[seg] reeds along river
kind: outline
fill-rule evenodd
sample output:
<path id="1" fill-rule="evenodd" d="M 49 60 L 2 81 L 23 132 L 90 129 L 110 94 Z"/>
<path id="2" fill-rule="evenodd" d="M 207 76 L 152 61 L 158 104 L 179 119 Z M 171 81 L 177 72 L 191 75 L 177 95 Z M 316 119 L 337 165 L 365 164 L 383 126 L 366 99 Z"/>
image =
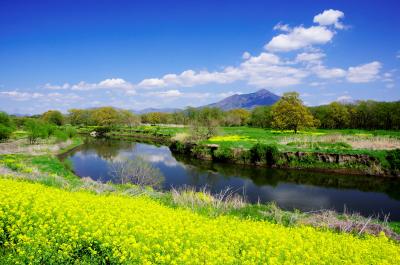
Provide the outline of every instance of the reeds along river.
<path id="1" fill-rule="evenodd" d="M 166 191 L 173 187 L 190 186 L 198 188 L 206 187 L 213 192 L 216 193 L 229 187 L 234 191 L 245 196 L 249 202 L 259 202 L 263 203 L 275 201 L 279 207 L 289 210 L 296 209 L 307 211 L 326 209 L 331 209 L 340 212 L 344 211 L 358 212 L 366 216 L 373 215 L 382 217 L 389 214 L 392 221 L 400 221 L 400 180 L 368 176 L 335 174 L 290 170 L 262 168 L 202 161 L 172 154 L 168 147 L 142 143 L 105 139 L 92 140 L 66 154 L 63 158 L 68 158 L 72 161 L 73 169 L 78 176 L 84 177 L 88 176 L 95 180 L 108 181 L 113 180 L 110 170 L 111 162 L 123 159 L 134 159 L 139 156 L 160 170 L 165 179 L 161 187 Z"/>

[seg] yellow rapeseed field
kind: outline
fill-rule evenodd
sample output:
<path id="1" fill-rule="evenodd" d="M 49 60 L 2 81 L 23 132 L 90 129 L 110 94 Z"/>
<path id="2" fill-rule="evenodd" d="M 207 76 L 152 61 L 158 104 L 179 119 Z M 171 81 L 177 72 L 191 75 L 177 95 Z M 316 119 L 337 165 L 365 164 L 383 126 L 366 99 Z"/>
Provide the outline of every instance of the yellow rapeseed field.
<path id="1" fill-rule="evenodd" d="M 321 231 L 308 227 L 287 227 L 259 221 L 243 220 L 226 216 L 210 218 L 182 209 L 171 209 L 147 197 L 129 197 L 114 195 L 96 195 L 85 192 L 70 192 L 37 184 L 0 179 L 0 264 L 232 264 L 400 264 L 400 245 L 387 239 L 384 235 L 377 237 L 369 236 L 362 238 L 348 234 L 341 234 L 329 231 Z"/>

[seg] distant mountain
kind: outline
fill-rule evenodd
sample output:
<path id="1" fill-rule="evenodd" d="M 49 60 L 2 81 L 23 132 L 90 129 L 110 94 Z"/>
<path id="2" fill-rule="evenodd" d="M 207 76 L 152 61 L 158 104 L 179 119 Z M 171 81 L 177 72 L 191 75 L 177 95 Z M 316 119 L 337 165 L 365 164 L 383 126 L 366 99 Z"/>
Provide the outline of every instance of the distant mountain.
<path id="1" fill-rule="evenodd" d="M 268 106 L 273 104 L 278 101 L 280 97 L 265 89 L 262 89 L 256 92 L 247 94 L 236 94 L 228 97 L 218 102 L 207 105 L 202 107 L 217 107 L 223 110 L 228 110 L 240 108 L 248 109 L 252 109 L 258 106 Z"/>
<path id="2" fill-rule="evenodd" d="M 140 115 L 140 114 L 144 114 L 154 112 L 172 113 L 179 111 L 183 110 L 182 109 L 174 108 L 145 108 L 147 109 L 137 110 L 132 110 L 133 113 Z"/>

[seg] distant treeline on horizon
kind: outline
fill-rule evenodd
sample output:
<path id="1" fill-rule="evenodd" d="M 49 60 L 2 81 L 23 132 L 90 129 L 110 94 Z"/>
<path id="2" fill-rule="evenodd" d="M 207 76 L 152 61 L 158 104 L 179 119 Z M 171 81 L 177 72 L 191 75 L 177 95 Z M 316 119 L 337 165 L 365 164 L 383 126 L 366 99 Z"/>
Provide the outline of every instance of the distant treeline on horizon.
<path id="1" fill-rule="evenodd" d="M 62 115 L 62 121 L 55 122 L 62 124 L 66 123 L 74 125 L 88 126 L 92 125 L 103 126 L 123 125 L 134 126 L 141 123 L 152 124 L 179 124 L 188 125 L 194 120 L 196 116 L 205 115 L 214 119 L 222 126 L 248 126 L 264 128 L 272 128 L 272 106 L 260 106 L 251 110 L 241 109 L 234 109 L 226 111 L 216 108 L 197 108 L 189 107 L 181 111 L 177 111 L 172 113 L 158 112 L 153 112 L 137 115 L 128 110 L 123 110 L 111 107 L 102 107 L 90 109 L 70 109 L 66 115 Z M 310 112 L 316 121 L 316 128 L 331 129 L 361 129 L 374 130 L 378 129 L 387 130 L 400 130 L 400 101 L 392 102 L 381 102 L 368 100 L 349 103 L 333 102 L 327 105 L 307 107 Z M 49 112 L 60 112 L 52 110 L 43 114 L 30 116 L 31 118 L 50 117 Z M 24 119 L 24 117 L 14 117 L 14 119 Z"/>

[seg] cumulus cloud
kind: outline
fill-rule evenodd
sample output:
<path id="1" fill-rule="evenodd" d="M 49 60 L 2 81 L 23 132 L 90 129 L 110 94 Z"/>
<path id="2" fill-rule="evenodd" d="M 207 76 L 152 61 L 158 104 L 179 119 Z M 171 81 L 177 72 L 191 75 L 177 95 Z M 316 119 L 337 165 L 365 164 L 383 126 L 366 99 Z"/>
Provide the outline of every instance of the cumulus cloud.
<path id="1" fill-rule="evenodd" d="M 276 30 L 287 32 L 289 32 L 291 29 L 288 24 L 284 24 L 280 22 L 279 23 L 275 25 L 273 29 Z"/>
<path id="2" fill-rule="evenodd" d="M 342 95 L 344 96 L 339 96 L 336 100 L 336 101 L 346 103 L 350 102 L 354 99 L 350 96 L 348 95 Z"/>
<path id="3" fill-rule="evenodd" d="M 249 52 L 245 51 L 242 55 L 242 59 L 244 59 L 245 60 L 250 58 L 251 56 L 251 54 Z"/>
<path id="4" fill-rule="evenodd" d="M 53 85 L 49 83 L 47 83 L 43 86 L 45 89 L 54 90 L 65 90 L 70 88 L 71 87 L 69 83 L 65 83 L 62 85 Z"/>
<path id="5" fill-rule="evenodd" d="M 180 74 L 169 74 L 165 75 L 161 78 L 154 78 L 146 79 L 140 82 L 136 87 L 143 88 L 185 87 L 189 87 L 211 83 L 222 84 L 226 84 L 241 80 L 246 81 L 249 85 L 253 85 L 259 87 L 264 86 L 277 87 L 281 87 L 300 83 L 301 79 L 307 75 L 304 71 L 289 66 L 285 66 L 279 57 L 275 54 L 263 52 L 257 56 L 251 56 L 246 58 L 238 67 L 229 66 L 218 72 L 201 71 L 197 72 L 192 70 L 185 71 Z"/>
<path id="6" fill-rule="evenodd" d="M 179 97 L 183 95 L 179 90 L 166 90 L 168 91 L 152 92 L 148 94 L 152 96 L 163 97 Z"/>
<path id="7" fill-rule="evenodd" d="M 379 72 L 382 66 L 380 62 L 376 61 L 373 62 L 353 67 L 349 67 L 347 75 L 347 80 L 352 83 L 365 83 L 370 82 L 376 80 L 379 76 Z"/>
<path id="8" fill-rule="evenodd" d="M 296 61 L 299 62 L 309 62 L 307 63 L 314 62 L 320 62 L 322 58 L 326 57 L 325 56 L 325 54 L 320 52 L 314 53 L 309 53 L 303 52 L 305 53 L 301 53 L 296 56 Z"/>
<path id="9" fill-rule="evenodd" d="M 286 52 L 308 47 L 318 44 L 324 44 L 330 41 L 334 37 L 334 32 L 327 28 L 323 26 L 313 26 L 306 28 L 302 26 L 297 26 L 287 33 L 276 36 L 272 38 L 272 40 L 265 45 L 265 49 L 269 51 L 276 52 Z"/>
<path id="10" fill-rule="evenodd" d="M 35 99 L 43 98 L 44 95 L 40 93 L 34 92 L 33 93 L 27 92 L 22 92 L 15 90 L 11 91 L 1 91 L 0 94 L 1 97 L 5 97 L 10 98 L 17 101 L 24 101 L 28 100 Z"/>
<path id="11" fill-rule="evenodd" d="M 340 19 L 344 18 L 344 14 L 342 11 L 330 9 L 326 10 L 319 14 L 314 17 L 313 22 L 318 24 L 322 26 L 327 26 L 334 25 L 334 27 L 338 29 L 342 29 L 344 28 L 343 24 L 339 21 Z"/>
<path id="12" fill-rule="evenodd" d="M 311 70 L 320 78 L 324 79 L 328 79 L 341 78 L 346 76 L 346 72 L 344 69 L 338 68 L 328 68 L 322 65 L 318 65 L 318 66 L 312 68 Z"/>
<path id="13" fill-rule="evenodd" d="M 43 88 L 51 90 L 64 90 L 69 89 L 73 90 L 84 91 L 102 89 L 120 89 L 128 91 L 133 91 L 134 89 L 134 85 L 120 78 L 109 78 L 111 79 L 106 79 L 101 81 L 97 83 L 89 83 L 84 81 L 78 82 L 80 83 L 74 84 L 65 83 L 62 85 L 55 85 L 48 83 L 43 86 Z"/>
<path id="14" fill-rule="evenodd" d="M 21 101 L 38 100 L 42 102 L 61 102 L 77 100 L 81 100 L 83 98 L 73 93 L 67 93 L 65 94 L 56 92 L 54 93 L 47 93 L 29 92 L 13 90 L 11 91 L 4 91 L 0 92 L 0 97 L 4 97 L 9 98 L 16 101 Z"/>

